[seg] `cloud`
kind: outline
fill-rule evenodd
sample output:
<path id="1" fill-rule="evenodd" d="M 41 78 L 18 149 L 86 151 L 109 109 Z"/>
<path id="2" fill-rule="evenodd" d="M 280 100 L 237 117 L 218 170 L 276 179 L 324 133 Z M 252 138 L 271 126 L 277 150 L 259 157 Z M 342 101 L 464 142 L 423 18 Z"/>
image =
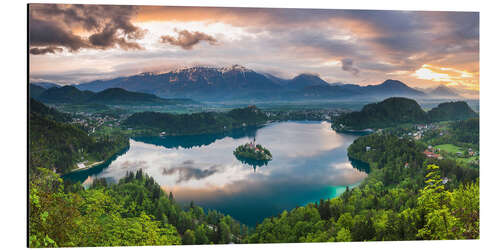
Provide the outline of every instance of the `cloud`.
<path id="1" fill-rule="evenodd" d="M 354 75 L 357 76 L 359 72 L 359 69 L 355 67 L 354 68 L 354 63 L 352 59 L 348 58 L 345 58 L 341 60 L 342 66 L 342 70 L 350 72 Z"/>
<path id="2" fill-rule="evenodd" d="M 220 171 L 221 165 L 213 165 L 206 169 L 202 169 L 194 167 L 194 161 L 188 160 L 182 163 L 178 166 L 173 167 L 168 169 L 163 168 L 162 175 L 172 175 L 178 173 L 179 176 L 176 182 L 177 184 L 194 179 L 199 180 L 205 178 L 214 174 Z"/>
<path id="3" fill-rule="evenodd" d="M 77 55 L 51 56 L 48 51 L 45 56 L 32 57 L 32 74 L 49 79 L 50 74 L 73 72 L 76 78 L 70 79 L 70 74 L 65 74 L 65 79 L 69 82 L 92 80 L 136 73 L 147 68 L 154 68 L 159 71 L 179 65 L 207 64 L 222 65 L 242 64 L 261 72 L 282 72 L 281 77 L 292 77 L 301 72 L 318 72 L 324 80 L 371 84 L 384 81 L 391 72 L 406 72 L 400 78 L 415 85 L 431 86 L 437 82 L 415 78 L 411 74 L 426 64 L 439 66 L 474 73 L 469 84 L 479 85 L 479 12 L 404 11 L 304 9 L 176 7 L 154 6 L 50 5 L 30 5 L 30 19 L 44 21 L 38 26 L 50 27 L 30 30 L 39 30 L 34 48 L 43 49 L 52 46 L 72 52 L 87 48 Z M 142 45 L 146 48 L 139 52 L 128 52 L 109 50 L 100 59 L 86 49 L 108 49 L 113 47 L 130 50 L 140 49 Z M 108 77 L 85 75 L 95 66 L 95 70 Z M 176 26 L 179 31 L 168 36 L 164 32 Z M 204 43 L 221 46 L 206 46 L 202 49 L 196 50 Z M 139 39 L 146 29 L 150 30 L 143 39 Z M 352 66 L 349 61 L 341 62 L 346 58 L 352 60 Z M 362 71 L 363 78 L 355 77 Z M 83 70 L 85 74 L 77 73 Z"/>
<path id="4" fill-rule="evenodd" d="M 120 164 L 120 169 L 127 169 L 127 171 L 134 172 L 135 172 L 140 169 L 145 170 L 149 168 L 146 161 L 141 160 L 137 161 L 128 161 L 128 160 Z"/>
<path id="5" fill-rule="evenodd" d="M 133 6 L 87 5 L 34 4 L 33 4 L 29 4 L 29 43 L 30 47 L 36 47 L 39 49 L 34 49 L 32 54 L 43 51 L 50 53 L 61 52 L 63 47 L 72 52 L 76 52 L 83 48 L 98 49 L 106 49 L 118 47 L 125 50 L 132 49 L 143 49 L 136 41 L 143 38 L 146 31 L 134 25 L 131 21 L 132 17 L 136 15 L 137 7 Z M 53 49 L 56 47 L 60 49 Z"/>
<path id="6" fill-rule="evenodd" d="M 117 45 L 121 48 L 125 50 L 131 49 L 135 49 L 137 50 L 142 48 L 138 43 L 134 42 L 127 41 L 127 39 L 118 36 L 118 28 L 111 26 L 107 26 L 102 32 L 94 34 L 89 37 L 89 41 L 94 47 L 103 49 L 112 48 Z"/>
<path id="7" fill-rule="evenodd" d="M 168 43 L 175 46 L 179 46 L 186 50 L 189 50 L 193 48 L 193 46 L 201 42 L 202 41 L 206 41 L 211 45 L 216 45 L 218 41 L 212 36 L 209 35 L 201 32 L 195 31 L 196 32 L 191 32 L 187 30 L 178 31 L 176 30 L 177 34 L 178 32 L 178 37 L 176 38 L 167 35 L 161 36 L 161 43 Z"/>
<path id="8" fill-rule="evenodd" d="M 67 30 L 61 25 L 55 21 L 38 19 L 30 15 L 29 28 L 29 40 L 30 46 L 45 46 L 45 48 L 55 47 L 56 46 L 60 47 L 64 47 L 71 51 L 76 51 L 83 47 L 88 47 L 87 43 L 80 37 Z"/>
<path id="9" fill-rule="evenodd" d="M 143 22 L 154 21 L 199 22 L 213 23 L 221 22 L 244 28 L 247 32 L 256 33 L 261 33 L 282 31 L 289 32 L 296 30 L 316 30 L 327 38 L 331 32 L 324 32 L 329 28 L 336 31 L 342 31 L 355 39 L 354 51 L 359 47 L 367 47 L 377 56 L 382 57 L 385 61 L 400 65 L 406 65 L 411 64 L 410 68 L 418 67 L 426 62 L 407 60 L 414 54 L 425 53 L 427 57 L 442 57 L 447 53 L 447 49 L 454 48 L 460 52 L 479 46 L 479 14 L 475 12 L 406 11 L 375 10 L 340 10 L 318 9 L 227 8 L 185 7 L 173 7 L 141 6 L 137 19 Z M 328 47 L 342 46 L 342 41 L 337 41 Z M 296 41 L 300 42 L 301 37 L 297 36 Z M 435 45 L 440 42 L 439 46 Z"/>
<path id="10" fill-rule="evenodd" d="M 38 55 L 51 53 L 53 54 L 57 52 L 62 52 L 63 49 L 58 47 L 50 46 L 51 47 L 40 48 L 36 47 L 30 48 L 29 53 L 34 55 Z"/>

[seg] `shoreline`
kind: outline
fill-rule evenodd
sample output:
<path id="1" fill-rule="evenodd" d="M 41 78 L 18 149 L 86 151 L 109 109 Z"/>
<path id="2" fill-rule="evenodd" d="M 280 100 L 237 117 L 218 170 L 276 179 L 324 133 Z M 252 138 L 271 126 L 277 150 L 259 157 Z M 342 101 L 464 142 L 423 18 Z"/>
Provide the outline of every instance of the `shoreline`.
<path id="1" fill-rule="evenodd" d="M 94 168 L 106 163 L 118 154 L 129 147 L 130 146 L 128 142 L 127 145 L 127 146 L 118 150 L 112 154 L 108 157 L 100 161 L 94 162 L 91 164 L 87 166 L 79 168 L 73 169 L 67 173 L 59 174 L 62 178 L 63 177 L 67 175 L 73 174 L 77 172 L 84 171 Z"/>
<path id="2" fill-rule="evenodd" d="M 103 160 L 101 161 L 95 162 L 87 166 L 83 167 L 79 167 L 70 171 L 68 174 L 70 173 L 86 170 L 99 165 L 105 162 L 107 160 Z"/>
<path id="3" fill-rule="evenodd" d="M 128 144 L 127 146 L 122 148 L 106 158 L 101 161 L 95 162 L 83 168 L 80 168 L 74 169 L 67 173 L 61 174 L 59 174 L 63 179 L 69 177 L 67 176 L 78 175 L 80 171 L 81 172 L 87 171 L 91 171 L 100 167 L 114 160 L 118 156 L 129 149 L 130 145 Z"/>

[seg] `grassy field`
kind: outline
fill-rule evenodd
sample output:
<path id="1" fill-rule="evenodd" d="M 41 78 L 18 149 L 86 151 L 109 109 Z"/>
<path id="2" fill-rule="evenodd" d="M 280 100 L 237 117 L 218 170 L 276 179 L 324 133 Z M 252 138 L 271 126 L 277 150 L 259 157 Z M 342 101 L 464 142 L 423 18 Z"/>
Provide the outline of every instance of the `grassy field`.
<path id="1" fill-rule="evenodd" d="M 468 166 L 472 164 L 477 164 L 478 161 L 479 163 L 479 155 L 469 157 L 465 156 L 467 155 L 467 150 L 452 144 L 441 144 L 443 145 L 438 145 L 434 147 L 436 148 L 451 154 L 451 157 L 457 161 L 458 162 L 466 166 Z M 463 156 L 464 157 L 457 156 L 456 152 L 462 152 Z"/>
<path id="2" fill-rule="evenodd" d="M 91 113 L 108 112 L 113 111 L 113 109 L 105 105 L 95 104 L 57 104 L 51 106 L 63 112 L 76 113 L 80 112 Z M 121 111 L 123 112 L 125 110 L 118 110 L 116 111 Z"/>
<path id="3" fill-rule="evenodd" d="M 464 164 L 468 165 L 479 161 L 479 156 L 471 156 L 473 157 L 465 158 L 457 158 L 457 161 Z"/>
<path id="4" fill-rule="evenodd" d="M 438 145 L 434 147 L 437 149 L 439 149 L 445 151 L 449 153 L 456 154 L 458 152 L 464 153 L 464 149 L 461 148 L 452 144 L 441 144 L 443 145 Z"/>
<path id="5" fill-rule="evenodd" d="M 125 135 L 129 137 L 138 136 L 138 135 L 151 136 L 158 135 L 159 131 L 152 129 L 130 129 L 118 126 L 110 127 L 106 125 L 103 125 L 98 128 L 93 135 L 96 136 L 108 136 L 122 134 L 120 135 Z"/>

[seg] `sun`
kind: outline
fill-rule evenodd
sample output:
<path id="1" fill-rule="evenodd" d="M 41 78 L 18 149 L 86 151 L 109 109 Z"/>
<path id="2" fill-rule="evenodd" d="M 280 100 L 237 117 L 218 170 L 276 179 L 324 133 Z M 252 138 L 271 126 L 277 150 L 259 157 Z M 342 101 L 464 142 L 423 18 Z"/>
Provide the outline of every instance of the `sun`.
<path id="1" fill-rule="evenodd" d="M 423 64 L 420 68 L 415 71 L 411 76 L 417 79 L 432 81 L 440 84 L 444 84 L 447 86 L 453 86 L 466 89 L 473 90 L 479 90 L 478 74 L 469 72 L 468 71 L 454 68 L 427 64 Z"/>
<path id="2" fill-rule="evenodd" d="M 418 70 L 417 69 L 413 75 L 420 79 L 436 81 L 437 82 L 448 82 L 452 81 L 452 77 L 446 73 L 442 73 L 436 72 L 432 70 L 432 66 L 425 64 L 419 69 Z"/>

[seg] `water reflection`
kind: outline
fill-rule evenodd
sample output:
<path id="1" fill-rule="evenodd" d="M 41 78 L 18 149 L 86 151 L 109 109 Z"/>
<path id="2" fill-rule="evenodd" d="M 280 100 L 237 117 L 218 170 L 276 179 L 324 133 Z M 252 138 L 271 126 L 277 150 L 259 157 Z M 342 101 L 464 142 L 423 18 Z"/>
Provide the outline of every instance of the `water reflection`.
<path id="1" fill-rule="evenodd" d="M 236 155 L 235 157 L 242 163 L 245 165 L 252 167 L 254 169 L 254 173 L 256 171 L 257 167 L 267 166 L 269 162 L 269 160 L 259 160 L 247 158 Z"/>
<path id="2" fill-rule="evenodd" d="M 171 175 L 178 174 L 178 178 L 176 184 L 183 182 L 188 181 L 192 179 L 200 180 L 212 175 L 220 171 L 222 166 L 222 165 L 218 164 L 214 164 L 207 169 L 195 168 L 193 160 L 187 160 L 177 166 L 173 166 L 169 168 L 163 168 L 162 174 L 165 176 Z"/>
<path id="3" fill-rule="evenodd" d="M 252 225 L 266 217 L 278 214 L 285 209 L 290 209 L 309 201 L 315 201 L 336 196 L 347 186 L 355 185 L 366 177 L 366 169 L 353 167 L 347 156 L 347 148 L 357 136 L 335 133 L 327 122 L 283 122 L 272 124 L 237 134 L 195 136 L 186 137 L 146 138 L 131 138 L 129 150 L 98 171 L 79 176 L 81 182 L 90 178 L 105 178 L 116 181 L 125 176 L 126 172 L 141 169 L 153 177 L 168 192 L 173 191 L 177 201 L 186 202 L 193 200 L 197 204 L 229 214 L 244 223 Z M 233 152 L 236 147 L 254 138 L 273 153 L 273 160 L 266 165 L 256 162 L 241 161 L 233 156 Z"/>
<path id="4" fill-rule="evenodd" d="M 103 172 L 103 170 L 107 168 L 113 162 L 119 157 L 125 154 L 129 151 L 130 147 L 131 146 L 129 146 L 124 149 L 116 154 L 106 161 L 98 165 L 91 168 L 77 171 L 61 176 L 65 179 L 67 179 L 76 182 L 80 182 L 85 186 L 86 186 L 90 185 L 93 180 L 96 178 L 93 178 Z"/>
<path id="5" fill-rule="evenodd" d="M 348 158 L 350 162 L 353 167 L 364 172 L 369 173 L 370 171 L 370 167 L 368 163 L 359 160 L 353 159 L 355 158 L 348 157 Z"/>
<path id="6" fill-rule="evenodd" d="M 238 139 L 248 137 L 255 137 L 258 129 L 262 127 L 252 126 L 236 129 L 223 133 L 219 133 L 198 135 L 176 136 L 169 136 L 147 137 L 135 137 L 134 140 L 142 142 L 149 144 L 160 146 L 167 148 L 182 148 L 189 149 L 195 147 L 207 146 L 213 143 L 217 140 L 222 139 L 226 137 L 230 137 L 234 139 Z"/>

